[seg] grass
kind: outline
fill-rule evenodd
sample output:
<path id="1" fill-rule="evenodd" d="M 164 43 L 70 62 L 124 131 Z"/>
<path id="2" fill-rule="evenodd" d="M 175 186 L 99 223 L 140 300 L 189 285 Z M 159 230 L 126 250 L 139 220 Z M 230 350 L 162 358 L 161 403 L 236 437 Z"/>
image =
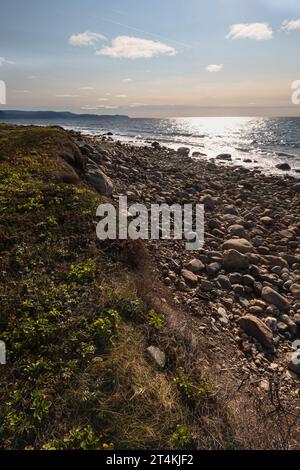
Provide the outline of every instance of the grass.
<path id="1" fill-rule="evenodd" d="M 7 365 L 0 367 L 1 402 L 0 407 L 0 445 L 2 449 L 135 449 L 215 447 L 215 439 L 209 442 L 201 422 L 202 416 L 212 420 L 220 411 L 219 406 L 213 402 L 209 387 L 204 378 L 199 379 L 197 359 L 187 360 L 185 349 L 168 332 L 164 316 L 159 312 L 149 311 L 137 294 L 132 274 L 124 264 L 108 254 L 109 250 L 96 239 L 96 208 L 103 199 L 81 182 L 82 163 L 79 151 L 67 133 L 59 128 L 43 128 L 0 125 L 0 303 L 0 338 L 7 343 Z M 147 357 L 145 350 L 151 343 L 165 350 L 168 359 L 166 369 L 162 372 Z M 231 439 L 229 424 L 225 425 L 218 442 Z"/>

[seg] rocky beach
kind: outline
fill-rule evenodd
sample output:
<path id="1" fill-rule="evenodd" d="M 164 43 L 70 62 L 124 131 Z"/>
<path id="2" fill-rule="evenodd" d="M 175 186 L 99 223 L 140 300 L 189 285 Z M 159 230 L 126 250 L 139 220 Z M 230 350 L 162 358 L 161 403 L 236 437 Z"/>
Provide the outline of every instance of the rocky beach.
<path id="1" fill-rule="evenodd" d="M 147 242 L 159 278 L 168 289 L 175 305 L 184 306 L 191 320 L 191 328 L 208 339 L 212 351 L 219 362 L 218 370 L 230 370 L 237 382 L 263 393 L 269 393 L 273 385 L 279 386 L 283 402 L 298 398 L 300 369 L 296 342 L 300 337 L 300 182 L 286 174 L 282 176 L 266 176 L 259 170 L 248 170 L 243 167 L 225 165 L 231 155 L 221 155 L 217 157 L 218 162 L 199 159 L 199 154 L 191 155 L 188 147 L 175 151 L 161 146 L 156 142 L 143 148 L 114 142 L 110 136 L 89 139 L 76 134 L 76 139 L 89 162 L 94 162 L 110 179 L 110 194 L 115 199 L 124 194 L 131 203 L 137 202 L 145 204 L 160 203 L 174 204 L 203 203 L 205 207 L 205 245 L 199 252 L 190 253 L 185 250 L 184 242 L 172 240 Z"/>

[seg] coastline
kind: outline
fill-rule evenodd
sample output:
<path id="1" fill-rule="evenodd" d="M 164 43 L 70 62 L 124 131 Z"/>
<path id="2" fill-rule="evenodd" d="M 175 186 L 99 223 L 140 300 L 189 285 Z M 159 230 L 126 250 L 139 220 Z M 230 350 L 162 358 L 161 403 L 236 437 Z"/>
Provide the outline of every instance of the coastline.
<path id="1" fill-rule="evenodd" d="M 137 147 L 114 142 L 108 137 L 90 138 L 76 134 L 76 140 L 81 145 L 89 144 L 97 156 L 103 155 L 100 166 L 113 182 L 115 200 L 121 195 L 127 195 L 129 203 L 142 203 L 148 206 L 152 203 L 180 204 L 202 202 L 205 206 L 205 246 L 199 252 L 191 253 L 185 251 L 184 243 L 180 241 L 146 241 L 162 282 L 166 285 L 176 305 L 184 305 L 196 321 L 196 331 L 201 330 L 208 337 L 220 337 L 219 341 L 225 348 L 234 346 L 230 358 L 225 359 L 226 367 L 234 371 L 237 382 L 249 373 L 248 384 L 253 382 L 258 390 L 269 389 L 269 382 L 281 380 L 285 396 L 292 397 L 299 384 L 299 378 L 288 367 L 293 340 L 298 337 L 300 326 L 300 244 L 300 218 L 299 214 L 300 194 L 300 184 L 291 175 L 271 176 L 241 167 L 233 167 L 204 160 L 194 160 L 189 157 L 180 156 L 174 151 L 165 148 Z M 241 319 L 250 314 L 262 329 L 267 326 L 267 337 L 271 331 L 272 354 L 256 339 L 250 338 L 253 325 L 246 325 L 247 334 L 240 326 Z M 236 255 L 231 268 L 226 267 L 226 250 L 232 248 L 241 253 L 241 259 Z M 215 344 L 216 353 L 222 363 L 224 350 Z M 266 292 L 268 287 L 272 291 L 274 305 Z M 276 293 L 283 299 L 281 308 Z M 194 259 L 201 261 L 199 267 Z M 245 243 L 246 248 L 238 245 Z"/>
<path id="2" fill-rule="evenodd" d="M 300 312 L 299 286 L 300 282 L 300 186 L 294 178 L 269 176 L 204 160 L 196 161 L 159 146 L 136 147 L 112 141 L 111 135 L 93 139 L 58 127 L 23 127 L 0 125 L 1 183 L 1 246 L 3 300 L 0 336 L 7 342 L 9 368 L 3 369 L 2 385 L 4 422 L 0 432 L 3 448 L 58 450 L 77 448 L 99 449 L 152 449 L 258 449 L 299 448 L 299 427 L 293 416 L 299 405 L 299 370 L 292 365 L 293 341 L 299 338 Z M 130 203 L 201 203 L 205 205 L 205 246 L 197 252 L 187 252 L 183 240 L 132 242 L 96 240 L 96 207 L 103 202 L 118 202 L 119 195 L 126 195 Z M 29 425 L 33 430 L 28 438 L 26 430 Z M 15 415 L 19 419 L 22 425 L 15 426 Z M 178 428 L 187 440 L 182 443 Z"/>
<path id="3" fill-rule="evenodd" d="M 101 136 L 109 134 L 113 136 L 111 141 L 118 142 L 124 145 L 130 145 L 138 147 L 151 147 L 153 142 L 157 142 L 164 150 L 176 151 L 181 147 L 190 149 L 190 156 L 195 161 L 199 160 L 222 164 L 234 168 L 238 166 L 245 168 L 251 171 L 257 171 L 269 176 L 278 176 L 282 177 L 289 176 L 296 179 L 300 179 L 300 168 L 299 163 L 300 159 L 300 155 L 271 150 L 272 158 L 266 158 L 264 154 L 268 153 L 267 149 L 256 152 L 254 148 L 227 147 L 224 151 L 225 144 L 220 145 L 218 149 L 207 149 L 204 143 L 192 143 L 184 139 L 180 140 L 173 139 L 157 138 L 157 136 L 147 137 L 142 137 L 138 135 L 122 134 L 108 131 L 110 130 L 99 132 L 98 130 L 93 133 L 88 129 L 84 131 L 70 127 L 64 127 L 68 131 L 78 133 L 85 137 L 97 140 L 101 140 Z M 232 157 L 226 161 L 218 160 L 218 155 L 224 152 Z M 200 157 L 192 157 L 193 154 L 200 154 Z"/>

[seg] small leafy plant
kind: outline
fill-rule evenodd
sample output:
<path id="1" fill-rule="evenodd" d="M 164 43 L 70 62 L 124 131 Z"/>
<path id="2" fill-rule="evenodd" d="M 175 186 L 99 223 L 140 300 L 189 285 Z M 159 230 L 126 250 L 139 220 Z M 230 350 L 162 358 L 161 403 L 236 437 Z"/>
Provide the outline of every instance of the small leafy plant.
<path id="1" fill-rule="evenodd" d="M 76 264 L 72 264 L 69 271 L 68 275 L 68 279 L 74 282 L 82 283 L 93 280 L 95 278 L 96 272 L 96 266 L 95 262 L 91 259 L 87 259 L 86 261 L 80 262 Z"/>
<path id="2" fill-rule="evenodd" d="M 183 377 L 178 377 L 174 379 L 174 380 L 180 391 L 185 399 L 190 402 L 195 402 L 199 399 L 206 400 L 210 398 L 212 394 L 211 388 L 208 382 L 205 378 L 201 378 L 198 385 L 196 385 L 187 379 Z"/>
<path id="3" fill-rule="evenodd" d="M 121 319 L 119 314 L 115 309 L 110 309 L 105 312 L 96 320 L 89 326 L 90 331 L 92 332 L 99 347 L 104 347 L 110 344 L 114 344 L 115 341 L 118 335 L 118 330 L 120 323 Z"/>
<path id="4" fill-rule="evenodd" d="M 191 443 L 192 439 L 192 435 L 190 431 L 186 426 L 178 425 L 177 425 L 176 429 L 172 435 L 171 440 L 171 446 L 174 448 L 179 449 L 183 449 L 189 445 Z"/>
<path id="5" fill-rule="evenodd" d="M 164 325 L 165 321 L 165 317 L 161 314 L 158 313 L 153 309 L 148 312 L 148 323 L 149 325 L 157 330 L 161 330 L 161 329 Z"/>
<path id="6" fill-rule="evenodd" d="M 89 425 L 83 428 L 75 428 L 70 431 L 62 440 L 55 440 L 51 441 L 44 445 L 43 444 L 42 450 L 79 450 L 77 449 L 86 450 L 100 450 L 101 447 L 99 438 L 95 435 L 92 428 Z"/>

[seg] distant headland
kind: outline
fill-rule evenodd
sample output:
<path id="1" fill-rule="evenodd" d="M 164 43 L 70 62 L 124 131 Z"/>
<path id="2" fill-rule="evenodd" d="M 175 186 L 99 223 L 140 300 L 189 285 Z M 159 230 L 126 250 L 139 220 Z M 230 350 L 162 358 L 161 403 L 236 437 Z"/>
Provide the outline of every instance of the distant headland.
<path id="1" fill-rule="evenodd" d="M 82 119 L 94 119 L 92 120 L 99 119 L 99 120 L 106 119 L 130 119 L 130 117 L 126 115 L 108 115 L 86 114 L 78 114 L 70 112 L 65 111 L 61 112 L 51 111 L 34 111 L 12 110 L 0 110 L 0 120 L 14 119 L 38 119 L 42 120 L 61 119 Z"/>

